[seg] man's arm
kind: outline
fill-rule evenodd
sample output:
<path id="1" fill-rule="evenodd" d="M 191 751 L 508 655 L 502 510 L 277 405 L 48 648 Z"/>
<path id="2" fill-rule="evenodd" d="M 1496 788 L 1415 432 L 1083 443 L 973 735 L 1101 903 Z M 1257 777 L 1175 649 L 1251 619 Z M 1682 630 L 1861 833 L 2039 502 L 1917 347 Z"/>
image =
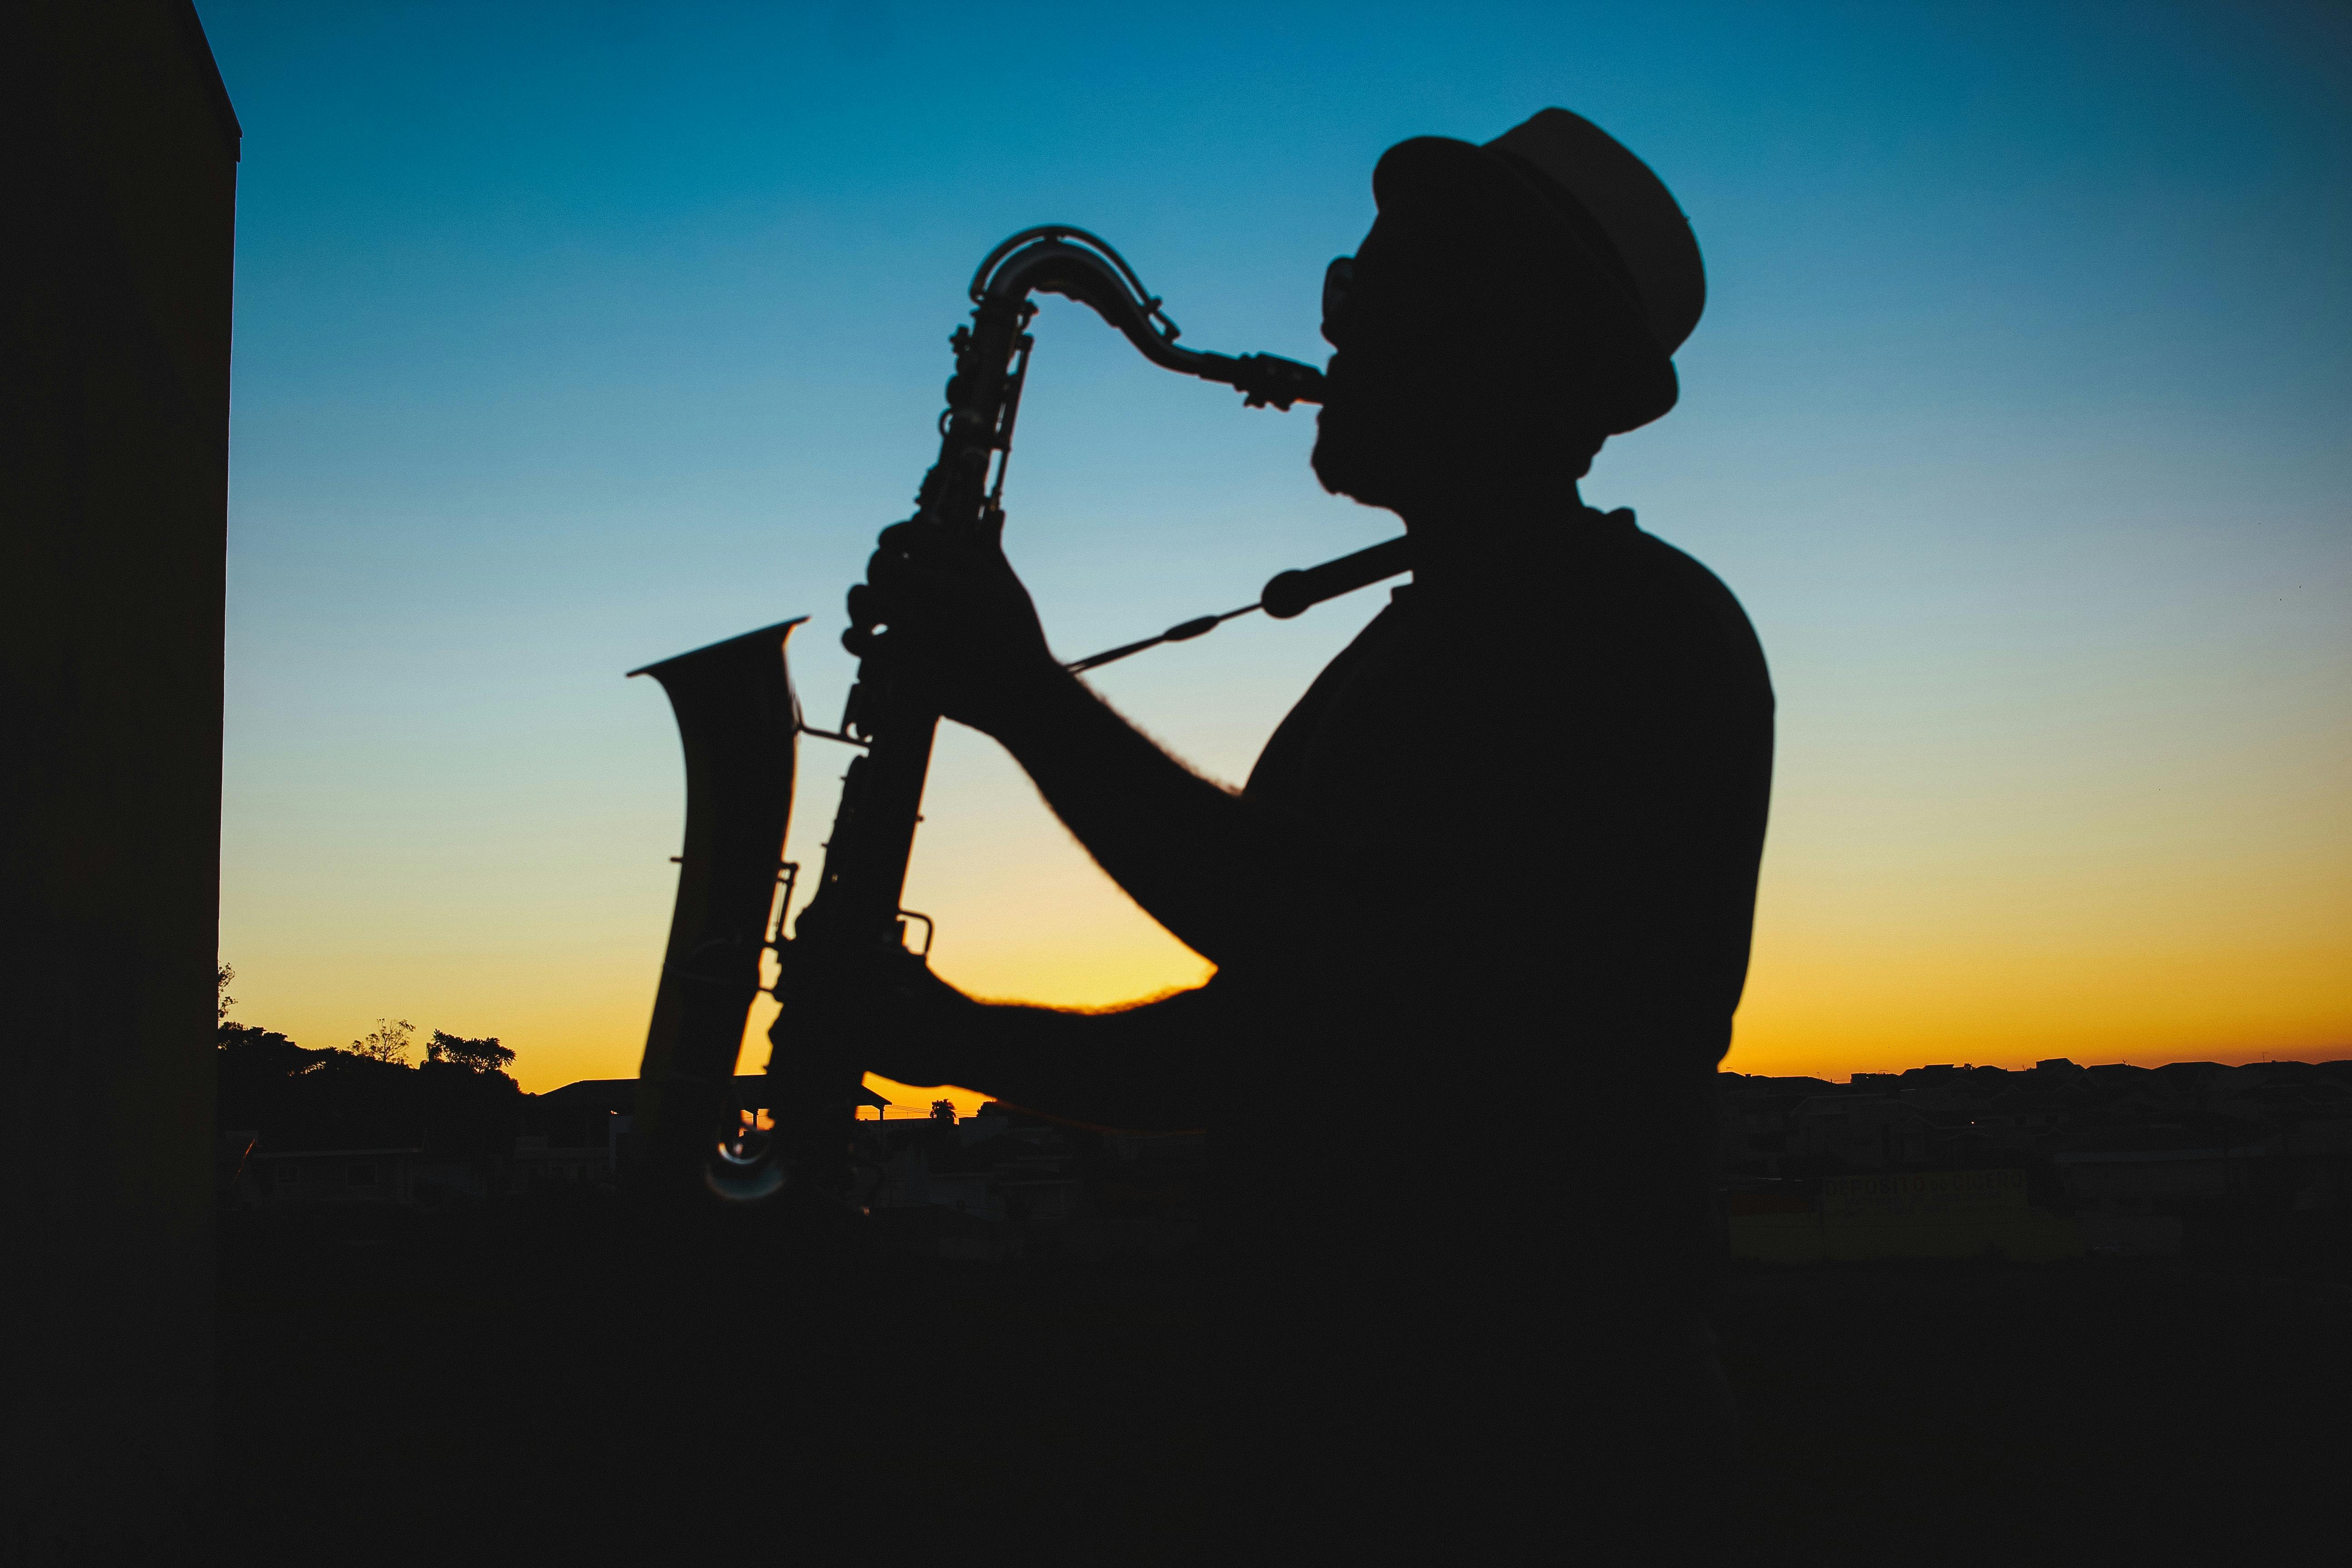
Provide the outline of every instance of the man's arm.
<path id="1" fill-rule="evenodd" d="M 1129 722 L 1073 675 L 1057 669 L 1033 687 L 993 731 L 1038 787 L 1050 807 L 1114 880 L 1180 940 L 1219 966 L 1280 948 L 1286 934 L 1314 924 L 1313 905 L 1339 868 L 1323 864 L 1307 823 L 1283 823 L 1261 805 L 1193 772 Z"/>
<path id="2" fill-rule="evenodd" d="M 908 965 L 883 984 L 879 1009 L 870 990 L 856 1030 L 865 1066 L 887 1078 L 918 1087 L 953 1085 L 1068 1119 L 1130 1130 L 1169 1130 L 1201 1126 L 1206 1121 L 1211 1049 L 1224 1032 L 1218 1025 L 1221 999 L 1212 985 L 1119 1010 L 1094 1013 L 979 1002 L 964 996 L 919 965 Z"/>
<path id="3" fill-rule="evenodd" d="M 1307 825 L 1273 821 L 1265 808 L 1189 770 L 1103 702 L 1050 654 L 1030 599 L 993 540 L 959 540 L 904 523 L 887 531 L 868 567 L 868 583 L 852 590 L 849 648 L 930 696 L 943 714 L 999 739 L 1027 771 L 1056 814 L 1112 878 L 1169 931 L 1219 966 L 1282 947 L 1286 933 L 1318 926 L 1313 904 L 1330 900 L 1342 872 L 1319 856 Z"/>

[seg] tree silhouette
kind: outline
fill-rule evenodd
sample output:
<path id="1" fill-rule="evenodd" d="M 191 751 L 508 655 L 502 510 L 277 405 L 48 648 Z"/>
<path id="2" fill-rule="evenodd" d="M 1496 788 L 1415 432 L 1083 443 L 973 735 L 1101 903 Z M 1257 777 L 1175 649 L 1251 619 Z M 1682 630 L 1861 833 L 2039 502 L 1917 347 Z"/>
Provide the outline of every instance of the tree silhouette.
<path id="1" fill-rule="evenodd" d="M 478 1039 L 462 1037 L 436 1029 L 426 1045 L 427 1060 L 437 1062 L 446 1061 L 479 1072 L 500 1072 L 514 1061 L 517 1053 L 511 1048 L 503 1047 L 496 1037 Z"/>
<path id="2" fill-rule="evenodd" d="M 373 1060 L 398 1065 L 404 1063 L 415 1026 L 405 1020 L 389 1020 L 379 1018 L 379 1029 L 351 1044 L 352 1054 Z"/>
<path id="3" fill-rule="evenodd" d="M 236 1005 L 236 999 L 228 994 L 227 987 L 234 981 L 236 973 L 232 965 L 220 963 L 216 968 L 216 1024 L 227 1024 L 229 1009 Z"/>
<path id="4" fill-rule="evenodd" d="M 951 1100 L 941 1099 L 932 1102 L 929 1110 L 929 1120 L 953 1124 L 958 1118 Z"/>

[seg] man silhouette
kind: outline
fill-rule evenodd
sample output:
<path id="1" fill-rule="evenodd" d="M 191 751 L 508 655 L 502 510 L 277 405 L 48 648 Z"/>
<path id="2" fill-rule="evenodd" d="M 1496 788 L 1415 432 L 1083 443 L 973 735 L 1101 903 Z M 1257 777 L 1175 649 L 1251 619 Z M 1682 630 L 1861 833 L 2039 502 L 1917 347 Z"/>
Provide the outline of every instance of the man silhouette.
<path id="1" fill-rule="evenodd" d="M 851 643 L 1011 750 L 1062 820 L 1139 904 L 1218 968 L 1201 989 L 1106 1015 L 981 1004 L 919 975 L 895 985 L 863 1065 L 903 1082 L 959 1084 L 1083 1121 L 1211 1128 L 1227 1401 L 1221 1441 L 1235 1473 L 1222 1560 L 1406 1559 L 1521 1545 L 1541 1530 L 1618 1561 L 1685 1554 L 1707 1531 L 1727 1476 L 1732 1415 L 1701 1303 L 1713 1256 L 1713 1079 L 1744 980 L 1769 776 L 1773 700 L 1760 650 L 1735 598 L 1700 565 L 1615 514 L 1585 508 L 1576 487 L 1605 439 L 1664 414 L 1678 395 L 1671 356 L 1698 319 L 1705 289 L 1697 247 L 1672 195 L 1643 163 L 1586 120 L 1552 108 L 1485 146 L 1423 137 L 1391 148 L 1374 172 L 1378 220 L 1327 278 L 1324 332 L 1334 347 L 1313 462 L 1327 489 L 1400 515 L 1411 535 L 1414 580 L 1315 681 L 1237 793 L 1192 773 L 1062 669 L 996 543 L 889 530 L 854 597 Z"/>

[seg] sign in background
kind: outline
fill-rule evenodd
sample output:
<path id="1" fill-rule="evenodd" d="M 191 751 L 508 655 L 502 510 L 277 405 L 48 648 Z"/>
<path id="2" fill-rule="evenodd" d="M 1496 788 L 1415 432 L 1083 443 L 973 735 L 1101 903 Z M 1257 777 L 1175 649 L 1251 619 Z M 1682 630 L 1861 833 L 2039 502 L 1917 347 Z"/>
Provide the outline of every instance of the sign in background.
<path id="1" fill-rule="evenodd" d="M 1905 1173 L 1831 1178 L 1823 1181 L 1818 1212 L 1827 1220 L 1849 1219 L 1919 1221 L 1941 1218 L 1976 1218 L 2022 1212 L 2027 1206 L 2024 1172 L 2012 1169 Z"/>

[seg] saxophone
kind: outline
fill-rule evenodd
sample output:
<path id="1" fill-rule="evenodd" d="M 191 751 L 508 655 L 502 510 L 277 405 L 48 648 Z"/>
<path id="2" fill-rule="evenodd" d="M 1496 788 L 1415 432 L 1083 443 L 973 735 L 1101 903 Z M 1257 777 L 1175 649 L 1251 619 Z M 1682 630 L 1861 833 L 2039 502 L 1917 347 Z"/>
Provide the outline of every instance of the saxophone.
<path id="1" fill-rule="evenodd" d="M 688 821 L 676 908 L 638 1087 L 627 1173 L 636 1189 L 751 1205 L 790 1194 L 824 1213 L 855 1212 L 852 1148 L 862 1073 L 852 1066 L 846 1041 L 816 1037 L 793 1003 L 795 977 L 882 953 L 919 963 L 929 950 L 929 920 L 899 907 L 939 715 L 864 660 L 835 732 L 806 726 L 793 693 L 783 647 L 796 619 L 647 667 L 670 697 L 688 758 Z M 939 424 L 941 447 L 917 496 L 916 521 L 924 527 L 971 532 L 1000 529 L 1005 469 L 1032 350 L 1035 294 L 1057 294 L 1088 306 L 1155 364 L 1240 389 L 1247 405 L 1281 408 L 1321 399 L 1322 374 L 1311 366 L 1269 354 L 1230 356 L 1178 347 L 1179 329 L 1123 258 L 1098 237 L 1060 226 L 1026 229 L 994 247 L 971 280 L 971 320 L 950 337 L 956 363 Z M 800 733 L 854 747 L 813 899 L 784 935 L 798 867 L 782 859 Z M 1280 616 L 1407 568 L 1400 539 L 1324 565 L 1276 577 L 1255 608 Z M 773 1049 L 764 1081 L 750 1095 L 739 1091 L 735 1060 L 769 951 L 778 955 Z M 1195 637 L 1237 612 L 1201 618 L 1072 666 L 1089 668 L 1158 643 Z M 925 922 L 922 949 L 908 951 L 908 921 Z"/>

